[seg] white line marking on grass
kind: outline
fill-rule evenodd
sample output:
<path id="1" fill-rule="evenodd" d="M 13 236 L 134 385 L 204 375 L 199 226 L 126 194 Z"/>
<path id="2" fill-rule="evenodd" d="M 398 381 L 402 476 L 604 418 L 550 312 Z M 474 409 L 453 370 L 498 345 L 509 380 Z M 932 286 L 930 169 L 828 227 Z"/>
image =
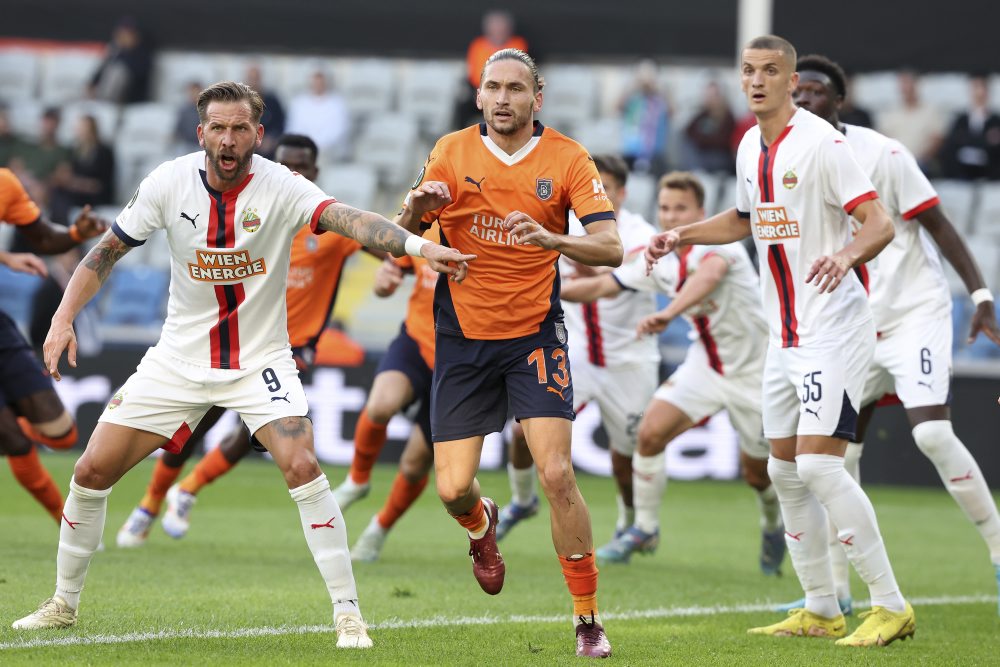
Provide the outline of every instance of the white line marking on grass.
<path id="1" fill-rule="evenodd" d="M 305 625 L 301 626 L 270 626 L 251 628 L 215 630 L 205 629 L 167 630 L 151 632 L 139 632 L 116 635 L 85 635 L 58 637 L 46 636 L 0 643 L 0 650 L 26 649 L 44 647 L 114 644 L 183 639 L 233 639 L 329 633 L 334 631 L 331 625 Z M 371 626 L 372 630 L 398 630 L 418 628 L 494 625 L 505 623 L 550 623 L 569 622 L 568 614 L 555 615 L 465 616 L 459 617 L 437 616 L 415 619 L 390 618 Z M 605 620 L 626 620 L 659 619 L 773 611 L 775 603 L 748 603 L 734 605 L 671 607 L 606 612 L 601 615 Z M 915 607 L 996 603 L 996 597 L 988 595 L 950 596 L 915 598 L 909 600 Z M 867 607 L 868 601 L 859 601 L 858 606 Z"/>

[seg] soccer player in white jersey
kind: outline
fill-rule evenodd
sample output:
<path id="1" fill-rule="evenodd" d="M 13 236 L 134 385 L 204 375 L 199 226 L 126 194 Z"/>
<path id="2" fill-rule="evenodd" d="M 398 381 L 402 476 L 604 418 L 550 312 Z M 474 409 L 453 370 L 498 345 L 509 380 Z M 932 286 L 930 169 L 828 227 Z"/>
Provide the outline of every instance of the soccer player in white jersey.
<path id="1" fill-rule="evenodd" d="M 947 490 L 980 532 L 987 546 L 1000 585 L 1000 515 L 978 464 L 952 429 L 949 404 L 952 344 L 951 297 L 938 255 L 931 244 L 932 239 L 962 278 L 976 306 L 969 336 L 970 343 L 981 333 L 1000 344 L 993 299 L 968 248 L 943 211 L 934 188 L 920 170 L 912 154 L 898 142 L 869 129 L 840 123 L 838 112 L 844 98 L 846 77 L 839 65 L 823 56 L 811 55 L 798 60 L 799 83 L 795 95 L 796 104 L 825 119 L 844 134 L 859 163 L 869 175 L 895 222 L 895 240 L 868 266 L 871 270 L 870 299 L 878 338 L 864 393 L 856 441 L 849 445 L 845 459 L 848 470 L 857 480 L 864 433 L 878 400 L 886 393 L 895 393 L 906 409 L 916 446 L 933 462 Z M 836 539 L 831 542 L 838 599 L 849 601 L 851 597 L 844 553 Z"/>
<path id="2" fill-rule="evenodd" d="M 618 515 L 615 537 L 632 525 L 634 519 L 632 457 L 636 447 L 638 426 L 644 407 L 657 386 L 660 357 L 656 339 L 637 338 L 635 331 L 639 322 L 657 309 L 653 294 L 630 292 L 586 304 L 566 302 L 562 304 L 569 342 L 569 353 L 574 382 L 574 410 L 580 410 L 586 403 L 597 403 L 609 439 L 612 470 L 617 486 Z M 626 163 L 616 155 L 593 155 L 601 180 L 595 187 L 603 186 L 604 192 L 615 208 L 618 232 L 625 252 L 625 262 L 631 257 L 640 259 L 649 239 L 656 231 L 642 216 L 624 208 L 628 171 Z M 538 513 L 537 474 L 520 425 L 515 424 L 509 450 L 508 470 L 512 492 L 512 501 L 500 510 L 496 539 L 501 540 L 515 524 Z M 559 270 L 563 276 L 601 272 L 603 268 L 582 266 L 562 257 Z M 570 216 L 570 234 L 586 234 L 575 216 Z M 610 268 L 603 271 L 610 276 Z"/>
<path id="3" fill-rule="evenodd" d="M 760 259 L 765 316 L 771 331 L 763 378 L 763 425 L 772 448 L 768 471 L 779 497 L 791 559 L 805 593 L 805 605 L 777 624 L 750 630 L 754 635 L 839 637 L 838 645 L 859 646 L 881 645 L 913 635 L 916 621 L 895 580 L 870 501 L 855 480 L 844 470 L 844 452 L 855 431 L 865 377 L 875 348 L 875 329 L 865 290 L 852 268 L 872 259 L 893 240 L 893 224 L 842 135 L 827 122 L 796 106 L 791 98 L 798 81 L 795 48 L 781 37 L 767 36 L 752 39 L 741 53 L 741 83 L 757 125 L 746 132 L 737 154 L 737 206 L 700 223 L 661 233 L 652 239 L 646 255 L 650 264 L 679 245 L 731 243 L 752 233 Z M 850 636 L 835 595 L 827 538 L 828 513 L 855 569 L 869 587 L 873 609 Z M 861 224 L 853 236 L 850 215 Z"/>
<path id="4" fill-rule="evenodd" d="M 680 368 L 652 395 L 638 428 L 638 449 L 632 461 L 636 520 L 612 542 L 596 552 L 601 561 L 627 563 L 633 553 L 653 551 L 659 540 L 659 511 L 666 485 L 665 448 L 674 438 L 725 408 L 739 436 L 743 477 L 758 493 L 762 533 L 760 567 L 765 574 L 778 574 L 785 552 L 784 533 L 776 494 L 767 474 L 769 444 L 763 436 L 761 416 L 761 379 L 767 342 L 767 326 L 760 307 L 758 277 L 745 248 L 736 245 L 685 247 L 657 264 L 647 276 L 643 257 L 637 257 L 609 274 L 568 280 L 562 287 L 563 300 L 583 301 L 636 292 L 663 292 L 673 300 L 665 309 L 642 319 L 631 334 L 650 341 L 678 316 L 684 317 L 698 334 Z M 675 172 L 660 178 L 657 198 L 659 224 L 664 231 L 704 219 L 704 187 L 692 173 Z"/>
<path id="5" fill-rule="evenodd" d="M 372 646 L 358 606 L 344 520 L 315 458 L 308 408 L 287 338 L 285 294 L 291 240 L 300 227 L 310 223 L 316 233 L 330 231 L 350 236 L 365 245 L 400 255 L 421 253 L 434 268 L 461 280 L 472 257 L 419 239 L 380 216 L 339 203 L 300 175 L 254 154 L 265 132 L 259 122 L 264 106 L 260 96 L 244 84 L 222 81 L 202 91 L 197 104 L 201 123 L 196 130 L 203 150 L 162 164 L 145 178 L 110 230 L 81 263 L 70 280 L 43 347 L 45 367 L 59 381 L 58 363 L 64 350 L 75 367 L 77 345 L 71 322 L 106 280 L 116 261 L 160 228 L 166 232 L 171 252 L 171 280 L 168 313 L 159 343 L 148 351 L 137 369 L 110 401 L 73 473 L 60 531 L 55 594 L 33 613 L 13 623 L 15 629 L 59 628 L 73 626 L 88 565 L 102 537 L 110 489 L 127 471 L 160 447 L 177 452 L 212 405 L 235 410 L 274 458 L 298 507 L 305 537 L 333 601 L 338 647 L 365 648 Z"/>

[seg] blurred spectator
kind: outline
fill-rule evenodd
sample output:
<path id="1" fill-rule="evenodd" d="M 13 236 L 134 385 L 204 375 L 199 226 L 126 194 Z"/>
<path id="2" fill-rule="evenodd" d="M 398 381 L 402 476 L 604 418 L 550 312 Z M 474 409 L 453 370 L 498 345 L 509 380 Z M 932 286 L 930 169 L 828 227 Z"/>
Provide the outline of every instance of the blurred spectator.
<path id="1" fill-rule="evenodd" d="M 40 119 L 39 137 L 37 141 L 21 141 L 10 161 L 11 166 L 32 198 L 44 209 L 48 206 L 52 179 L 58 168 L 70 161 L 70 152 L 58 142 L 58 130 L 62 115 L 57 107 L 46 108 Z"/>
<path id="2" fill-rule="evenodd" d="M 735 157 L 737 153 L 739 145 L 747 131 L 748 131 L 757 124 L 756 118 L 753 113 L 747 112 L 736 121 L 730 139 L 730 150 L 735 165 Z"/>
<path id="3" fill-rule="evenodd" d="M 8 109 L 4 106 L 0 105 L 0 167 L 7 167 L 13 157 L 18 154 L 22 146 L 22 140 L 14 134 L 11 128 Z"/>
<path id="4" fill-rule="evenodd" d="M 105 59 L 101 63 L 90 81 L 90 94 L 92 98 L 123 104 L 147 101 L 149 97 L 149 92 L 152 64 L 152 57 L 135 22 L 131 19 L 127 18 L 122 20 L 115 26 Z"/>
<path id="5" fill-rule="evenodd" d="M 256 65 L 251 65 L 247 70 L 245 83 L 260 94 L 265 105 L 264 111 L 259 122 L 265 127 L 265 134 L 258 152 L 265 157 L 272 158 L 279 138 L 284 134 L 286 122 L 285 110 L 280 100 L 274 92 L 264 87 L 261 78 L 261 68 Z"/>
<path id="6" fill-rule="evenodd" d="M 74 207 L 107 205 L 113 203 L 112 191 L 114 175 L 114 156 L 112 150 L 101 141 L 96 120 L 93 116 L 85 115 L 78 120 L 75 143 L 73 147 L 69 164 L 61 166 L 57 171 L 53 179 L 54 187 L 50 208 L 52 221 L 69 225 L 69 211 Z"/>
<path id="7" fill-rule="evenodd" d="M 989 99 L 988 80 L 984 74 L 970 76 L 970 109 L 958 115 L 948 133 L 942 153 L 942 165 L 945 177 L 971 180 L 983 178 L 994 180 L 1000 179 L 1000 116 L 989 109 Z"/>
<path id="8" fill-rule="evenodd" d="M 200 150 L 197 134 L 197 128 L 200 123 L 200 119 L 197 108 L 197 101 L 203 87 L 201 83 L 196 81 L 190 81 L 187 86 L 187 98 L 178 112 L 177 121 L 174 132 L 174 138 L 179 152 L 188 153 Z"/>
<path id="9" fill-rule="evenodd" d="M 482 34 L 472 40 L 468 47 L 466 55 L 466 78 L 469 85 L 460 93 L 457 105 L 455 119 L 463 126 L 481 121 L 482 112 L 476 107 L 476 92 L 480 86 L 482 70 L 487 60 L 493 53 L 506 48 L 516 48 L 524 51 L 528 51 L 528 43 L 524 38 L 514 34 L 515 24 L 512 14 L 504 10 L 494 9 L 485 13 L 482 18 Z"/>
<path id="10" fill-rule="evenodd" d="M 904 71 L 897 75 L 903 104 L 900 108 L 881 113 L 878 118 L 878 131 L 898 140 L 913 153 L 922 169 L 933 174 L 936 170 L 936 158 L 942 142 L 946 120 L 944 113 L 938 108 L 925 104 L 920 100 L 918 90 L 918 77 L 914 72 Z"/>
<path id="11" fill-rule="evenodd" d="M 310 80 L 310 91 L 295 97 L 290 103 L 286 128 L 287 133 L 302 134 L 312 138 L 323 152 L 334 160 L 345 157 L 348 153 L 349 145 L 350 117 L 344 98 L 330 87 L 325 73 L 321 70 L 316 70 Z"/>
<path id="12" fill-rule="evenodd" d="M 728 172 L 734 170 L 734 159 L 730 147 L 730 140 L 735 127 L 735 120 L 728 103 L 718 83 L 711 81 L 706 86 L 702 105 L 685 129 L 685 139 L 683 153 L 683 169 L 716 172 Z"/>
<path id="13" fill-rule="evenodd" d="M 667 99 L 660 90 L 657 79 L 657 67 L 652 61 L 646 60 L 639 63 L 632 89 L 626 93 L 619 105 L 622 116 L 622 153 L 631 170 L 650 172 L 657 176 L 666 170 L 666 156 L 670 109 Z"/>
<path id="14" fill-rule="evenodd" d="M 852 125 L 870 128 L 874 126 L 873 120 L 871 115 L 867 109 L 855 105 L 853 91 L 853 75 L 847 80 L 847 91 L 838 114 L 841 122 Z"/>

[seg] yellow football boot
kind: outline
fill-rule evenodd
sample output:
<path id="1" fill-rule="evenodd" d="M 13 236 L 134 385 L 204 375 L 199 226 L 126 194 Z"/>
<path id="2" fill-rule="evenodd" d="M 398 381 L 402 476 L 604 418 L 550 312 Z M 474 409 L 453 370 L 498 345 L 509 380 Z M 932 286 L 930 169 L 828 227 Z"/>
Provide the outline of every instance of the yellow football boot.
<path id="1" fill-rule="evenodd" d="M 748 629 L 748 634 L 766 635 L 780 637 L 819 637 L 832 638 L 843 637 L 846 633 L 846 624 L 844 616 L 840 614 L 832 618 L 823 617 L 800 608 L 789 610 L 787 618 L 775 624 Z"/>
<path id="2" fill-rule="evenodd" d="M 878 646 L 884 646 L 898 639 L 905 639 L 914 635 L 915 631 L 915 615 L 912 606 L 907 602 L 903 612 L 897 613 L 880 606 L 873 607 L 870 611 L 859 614 L 864 621 L 851 635 L 837 641 L 836 645 L 861 647 Z"/>

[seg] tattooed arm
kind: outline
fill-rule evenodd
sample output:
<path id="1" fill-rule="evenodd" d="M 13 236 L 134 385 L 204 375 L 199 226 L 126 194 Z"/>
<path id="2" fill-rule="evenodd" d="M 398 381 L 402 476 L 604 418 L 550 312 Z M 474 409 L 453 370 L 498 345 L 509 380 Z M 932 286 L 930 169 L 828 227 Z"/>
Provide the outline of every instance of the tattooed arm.
<path id="1" fill-rule="evenodd" d="M 77 342 L 72 324 L 76 316 L 101 288 L 115 263 L 131 249 L 112 231 L 108 231 L 99 243 L 92 248 L 74 272 L 66 288 L 59 306 L 53 316 L 50 328 L 43 346 L 44 364 L 56 381 L 61 379 L 58 369 L 58 363 L 63 351 L 67 349 L 70 366 L 76 367 Z"/>
<path id="2" fill-rule="evenodd" d="M 398 257 L 406 254 L 406 240 L 413 235 L 398 225 L 377 214 L 357 209 L 338 202 L 325 207 L 317 224 L 319 228 L 340 234 L 356 240 L 366 247 L 384 250 Z M 420 249 L 420 255 L 428 260 L 428 265 L 435 271 L 448 274 L 455 282 L 462 282 L 468 270 L 468 262 L 476 259 L 475 255 L 461 253 L 454 249 L 430 242 L 425 242 Z"/>

